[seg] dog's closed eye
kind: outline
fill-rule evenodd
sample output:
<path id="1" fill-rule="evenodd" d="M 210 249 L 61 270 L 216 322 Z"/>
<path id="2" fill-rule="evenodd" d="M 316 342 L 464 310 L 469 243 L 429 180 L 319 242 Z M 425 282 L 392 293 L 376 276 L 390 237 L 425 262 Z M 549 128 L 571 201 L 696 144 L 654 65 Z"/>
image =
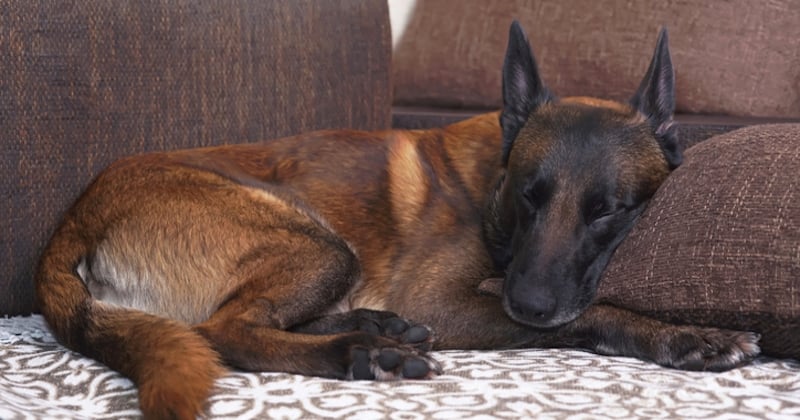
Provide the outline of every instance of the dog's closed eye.
<path id="1" fill-rule="evenodd" d="M 530 183 L 523 189 L 523 197 L 527 204 L 534 210 L 538 208 L 542 203 L 546 201 L 551 193 L 551 187 L 547 182 L 540 179 Z"/>
<path id="2" fill-rule="evenodd" d="M 587 208 L 589 209 L 586 213 L 584 219 L 587 224 L 594 224 L 599 223 L 613 216 L 616 212 L 614 208 L 608 205 L 605 201 L 600 200 L 596 200 Z"/>
<path id="3" fill-rule="evenodd" d="M 617 212 L 608 212 L 610 213 L 605 213 L 594 219 L 591 223 L 592 226 L 602 226 L 609 222 L 616 216 Z"/>

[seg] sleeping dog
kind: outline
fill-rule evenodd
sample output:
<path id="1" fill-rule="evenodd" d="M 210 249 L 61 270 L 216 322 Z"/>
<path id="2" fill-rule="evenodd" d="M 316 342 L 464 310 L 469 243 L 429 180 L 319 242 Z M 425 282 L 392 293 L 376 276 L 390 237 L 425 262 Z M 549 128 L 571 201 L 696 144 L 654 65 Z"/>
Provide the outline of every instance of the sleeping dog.
<path id="1" fill-rule="evenodd" d="M 657 188 L 681 159 L 672 120 L 674 109 L 674 80 L 666 32 L 662 31 L 648 70 L 628 104 L 587 97 L 556 98 L 542 82 L 526 36 L 516 22 L 512 25 L 503 70 L 503 109 L 435 130 L 378 132 L 324 131 L 259 143 L 146 154 L 117 161 L 97 177 L 66 215 L 42 256 L 35 283 L 40 307 L 59 342 L 128 376 L 138 385 L 141 409 L 147 418 L 195 418 L 225 366 L 254 371 L 278 371 L 345 379 L 428 378 L 440 370 L 429 349 L 488 349 L 542 346 L 578 347 L 604 354 L 634 356 L 675 368 L 727 370 L 758 355 L 757 334 L 660 323 L 619 308 L 591 304 L 599 277 L 611 255 Z M 478 292 L 482 282 L 502 277 L 501 299 Z"/>

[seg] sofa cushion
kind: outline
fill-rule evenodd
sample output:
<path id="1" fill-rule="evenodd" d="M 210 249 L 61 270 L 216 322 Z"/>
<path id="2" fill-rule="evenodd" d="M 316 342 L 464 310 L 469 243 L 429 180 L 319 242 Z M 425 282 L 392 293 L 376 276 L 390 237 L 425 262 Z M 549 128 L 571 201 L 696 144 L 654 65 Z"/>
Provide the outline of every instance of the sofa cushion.
<path id="1" fill-rule="evenodd" d="M 418 1 L 400 38 L 395 43 L 393 70 L 396 105 L 495 108 L 501 106 L 500 89 L 501 68 L 511 20 L 518 19 L 527 31 L 546 83 L 557 95 L 588 95 L 624 100 L 632 94 L 645 71 L 654 47 L 659 28 L 663 25 L 669 28 L 671 49 L 676 69 L 678 110 L 684 112 L 769 117 L 800 117 L 800 24 L 800 10 L 795 0 L 780 0 L 754 3 L 746 0 L 686 2 L 564 0 L 559 2 L 463 0 L 456 7 L 448 0 Z"/>
<path id="2" fill-rule="evenodd" d="M 217 381 L 202 419 L 525 419 L 714 418 L 783 419 L 796 418 L 800 407 L 797 392 L 800 387 L 800 363 L 790 360 L 760 360 L 740 369 L 715 374 L 670 370 L 637 359 L 620 357 L 611 358 L 580 351 L 559 349 L 520 349 L 496 351 L 445 351 L 432 354 L 444 366 L 444 375 L 428 381 L 409 380 L 382 382 L 338 380 L 281 373 L 231 371 Z M 41 316 L 0 318 L 0 419 L 141 419 L 135 384 L 96 361 L 69 350 L 58 344 L 47 329 Z"/>
<path id="3" fill-rule="evenodd" d="M 601 282 L 597 298 L 672 322 L 701 324 L 756 331 L 762 334 L 762 348 L 766 354 L 800 358 L 800 124 L 777 124 L 748 127 L 709 139 L 687 150 L 684 164 L 675 170 L 658 191 L 645 212 L 615 253 Z"/>

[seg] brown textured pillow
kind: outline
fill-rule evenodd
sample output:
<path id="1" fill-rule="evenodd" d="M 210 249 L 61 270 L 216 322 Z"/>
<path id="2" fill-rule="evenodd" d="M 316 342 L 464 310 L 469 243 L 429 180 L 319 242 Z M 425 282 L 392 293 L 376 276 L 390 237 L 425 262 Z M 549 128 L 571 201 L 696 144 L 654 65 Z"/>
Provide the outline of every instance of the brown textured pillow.
<path id="1" fill-rule="evenodd" d="M 761 348 L 767 355 L 800 358 L 800 124 L 775 124 L 749 127 L 707 140 L 687 150 L 684 163 L 663 184 L 634 228 L 616 251 L 601 282 L 598 298 L 668 321 L 699 324 L 754 331 L 762 334 Z"/>
<path id="2" fill-rule="evenodd" d="M 518 18 L 528 34 L 546 82 L 558 95 L 590 95 L 620 100 L 629 98 L 646 69 L 660 26 L 669 27 L 671 50 L 676 71 L 678 110 L 684 112 L 773 117 L 800 117 L 800 9 L 796 0 L 717 0 L 698 2 L 562 0 L 558 2 L 548 1 L 463 0 L 455 7 L 450 0 L 426 0 L 417 2 L 401 38 L 396 43 L 392 65 L 396 105 L 496 108 L 501 106 L 500 71 L 510 23 Z"/>

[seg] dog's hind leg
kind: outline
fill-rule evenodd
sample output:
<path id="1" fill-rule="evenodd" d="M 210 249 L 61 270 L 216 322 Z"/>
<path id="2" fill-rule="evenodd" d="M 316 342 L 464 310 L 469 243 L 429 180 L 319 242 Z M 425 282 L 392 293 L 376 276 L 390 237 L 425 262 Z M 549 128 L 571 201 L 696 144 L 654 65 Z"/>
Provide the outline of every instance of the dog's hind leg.
<path id="1" fill-rule="evenodd" d="M 363 331 L 357 331 L 323 335 L 304 334 L 288 331 L 291 327 L 306 322 L 335 304 L 349 290 L 359 272 L 358 260 L 350 250 L 328 236 L 308 238 L 306 233 L 294 237 L 275 239 L 275 243 L 264 244 L 262 253 L 251 255 L 242 272 L 251 273 L 252 280 L 244 283 L 208 320 L 195 326 L 195 330 L 204 336 L 228 365 L 250 371 L 274 371 L 343 379 L 379 379 L 424 378 L 434 375 L 439 369 L 435 361 L 418 350 L 387 337 Z M 298 255 L 314 256 L 298 259 Z"/>

